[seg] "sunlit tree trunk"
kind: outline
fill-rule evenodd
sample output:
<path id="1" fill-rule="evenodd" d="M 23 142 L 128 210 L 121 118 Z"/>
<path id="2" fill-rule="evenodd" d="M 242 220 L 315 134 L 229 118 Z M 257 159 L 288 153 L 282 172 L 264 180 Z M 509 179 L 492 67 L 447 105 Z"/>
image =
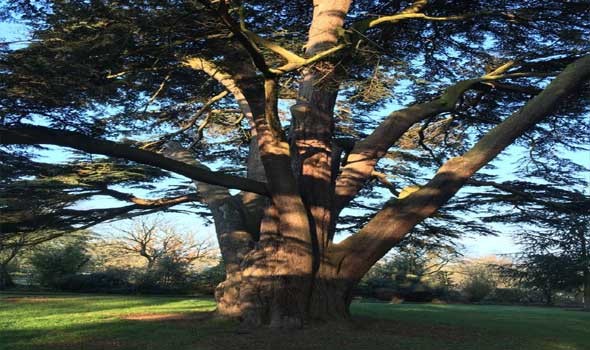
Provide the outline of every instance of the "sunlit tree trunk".
<path id="1" fill-rule="evenodd" d="M 193 66 L 209 74 L 233 94 L 252 127 L 253 139 L 250 150 L 256 157 L 259 167 L 248 166 L 249 174 L 256 168 L 259 176 L 266 184 L 268 199 L 262 200 L 251 194 L 230 195 L 227 189 L 202 183 L 196 184 L 201 200 L 209 206 L 214 218 L 221 252 L 226 266 L 227 278 L 217 289 L 218 312 L 223 315 L 238 316 L 245 327 L 269 326 L 280 328 L 302 327 L 306 322 L 348 318 L 353 287 L 373 265 L 404 238 L 419 222 L 432 215 L 460 189 L 471 176 L 530 128 L 550 113 L 560 101 L 590 76 L 590 57 L 583 58 L 571 65 L 541 93 L 479 140 L 469 151 L 444 163 L 430 181 L 403 199 L 389 201 L 360 231 L 339 243 L 333 243 L 335 218 L 369 179 L 376 163 L 395 142 L 414 124 L 428 117 L 452 110 L 457 100 L 474 82 L 462 82 L 449 88 L 440 98 L 393 113 L 371 134 L 352 148 L 348 163 L 341 167 L 334 144 L 334 107 L 339 84 L 336 65 L 328 60 L 304 69 L 296 104 L 292 108 L 292 125 L 288 140 L 280 124 L 277 105 L 279 89 L 277 77 L 264 70 L 257 57 L 258 64 L 237 58 L 228 63 L 228 73 L 221 68 L 210 69 L 201 62 Z M 338 43 L 350 0 L 333 1 L 315 0 L 306 54 L 311 55 L 334 46 Z M 262 76 L 253 72 L 252 63 L 264 72 Z M 185 155 L 188 163 L 197 162 L 189 155 Z M 250 64 L 250 70 L 243 71 L 244 62 Z"/>

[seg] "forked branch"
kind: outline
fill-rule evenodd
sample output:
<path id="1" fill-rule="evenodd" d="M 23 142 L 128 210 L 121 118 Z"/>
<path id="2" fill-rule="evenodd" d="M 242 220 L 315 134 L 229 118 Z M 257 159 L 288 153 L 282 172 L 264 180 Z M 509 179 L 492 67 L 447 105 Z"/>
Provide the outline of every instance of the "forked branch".
<path id="1" fill-rule="evenodd" d="M 353 278 L 361 276 L 379 259 L 405 236 L 417 223 L 433 214 L 444 204 L 467 182 L 469 178 L 532 127 L 552 112 L 564 98 L 576 92 L 579 86 L 590 80 L 590 55 L 581 58 L 566 67 L 539 95 L 532 99 L 524 106 L 491 130 L 463 155 L 449 160 L 441 166 L 436 174 L 427 184 L 403 199 L 391 201 L 357 233 L 335 246 L 334 251 L 338 254 L 340 267 Z"/>
<path id="2" fill-rule="evenodd" d="M 356 143 L 348 158 L 347 163 L 342 170 L 336 181 L 336 212 L 340 212 L 356 195 L 370 177 L 377 163 L 386 153 L 412 125 L 419 122 L 443 113 L 453 111 L 458 102 L 465 92 L 478 86 L 478 84 L 506 79 L 533 76 L 548 76 L 554 73 L 506 73 L 515 63 L 511 61 L 478 78 L 470 79 L 459 82 L 449 87 L 436 100 L 411 106 L 392 113 L 366 138 Z"/>

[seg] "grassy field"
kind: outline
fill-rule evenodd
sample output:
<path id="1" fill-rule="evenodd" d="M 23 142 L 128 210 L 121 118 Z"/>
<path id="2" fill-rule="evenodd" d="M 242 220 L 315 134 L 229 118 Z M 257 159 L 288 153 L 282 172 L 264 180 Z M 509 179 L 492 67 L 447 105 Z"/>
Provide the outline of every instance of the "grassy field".
<path id="1" fill-rule="evenodd" d="M 438 349 L 503 349 L 533 350 L 552 349 L 590 350 L 590 313 L 544 308 L 492 306 L 389 304 L 355 303 L 352 308 L 354 317 L 351 322 L 325 325 L 293 331 L 260 330 L 247 334 L 237 334 L 236 323 L 211 317 L 214 306 L 213 300 L 161 297 L 71 295 L 20 295 L 0 294 L 0 350 L 45 349 L 152 349 L 156 350 L 213 349 L 339 349 Z"/>

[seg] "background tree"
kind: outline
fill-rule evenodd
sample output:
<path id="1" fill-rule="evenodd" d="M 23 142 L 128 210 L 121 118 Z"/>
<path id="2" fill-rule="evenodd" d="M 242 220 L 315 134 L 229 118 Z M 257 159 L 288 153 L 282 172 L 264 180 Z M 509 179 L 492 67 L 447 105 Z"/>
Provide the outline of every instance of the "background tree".
<path id="1" fill-rule="evenodd" d="M 61 236 L 63 233 L 58 231 L 38 230 L 34 232 L 12 232 L 0 234 L 0 290 L 16 286 L 11 275 L 11 266 L 18 257 L 22 256 L 25 251 L 34 249 L 39 245 L 52 240 Z"/>
<path id="2" fill-rule="evenodd" d="M 406 243 L 388 255 L 372 267 L 363 278 L 356 292 L 362 295 L 389 301 L 395 300 L 402 301 L 430 301 L 434 299 L 447 299 L 452 282 L 449 271 L 445 268 L 450 263 L 458 259 L 458 253 L 449 247 L 417 247 Z"/>
<path id="3" fill-rule="evenodd" d="M 22 247 L 22 236 L 12 241 L 8 241 L 5 239 L 0 240 L 0 290 L 2 290 L 15 286 L 12 278 L 10 274 L 10 264 L 17 255 Z"/>
<path id="4" fill-rule="evenodd" d="M 545 217 L 541 219 L 548 225 L 547 230 L 538 232 L 524 231 L 518 234 L 523 249 L 514 265 L 501 268 L 502 273 L 507 276 L 518 279 L 524 286 L 542 292 L 548 305 L 553 303 L 553 296 L 556 291 L 581 289 L 584 296 L 584 308 L 588 309 L 590 297 L 588 276 L 590 268 L 588 262 L 589 247 L 588 242 L 589 234 L 588 217 L 584 215 L 568 215 L 555 217 Z"/>
<path id="5" fill-rule="evenodd" d="M 590 199 L 587 192 L 588 186 L 587 179 L 579 176 L 574 176 L 565 180 L 555 178 L 550 168 L 543 165 L 534 165 L 538 161 L 532 161 L 538 183 L 530 183 L 519 181 L 506 182 L 497 187 L 500 191 L 477 194 L 483 200 L 477 205 L 488 212 L 484 220 L 491 222 L 510 224 L 515 227 L 515 237 L 523 251 L 516 254 L 516 265 L 507 269 L 500 267 L 504 274 L 520 279 L 526 286 L 542 291 L 548 304 L 552 304 L 552 296 L 556 290 L 580 288 L 583 292 L 585 308 L 588 308 L 589 293 L 588 241 L 589 237 Z M 576 170 L 571 170 L 576 175 Z"/>
<path id="6" fill-rule="evenodd" d="M 470 263 L 466 264 L 460 273 L 463 274 L 460 284 L 460 287 L 466 298 L 469 302 L 481 302 L 497 288 L 499 279 L 496 270 L 492 268 L 489 264 L 479 261 L 471 261 Z"/>
<path id="7" fill-rule="evenodd" d="M 33 212 L 14 199 L 8 209 L 11 219 L 3 224 L 3 232 L 31 232 L 44 228 L 77 228 L 128 215 L 139 215 L 193 202 L 196 213 L 206 207 L 213 218 L 227 276 L 216 292 L 220 314 L 239 315 L 247 325 L 301 326 L 305 320 L 346 318 L 354 286 L 375 263 L 411 232 L 434 239 L 449 239 L 461 232 L 491 232 L 472 212 L 482 193 L 494 188 L 512 194 L 494 175 L 492 160 L 510 145 L 530 146 L 529 159 L 550 169 L 552 182 L 567 186 L 573 184 L 583 169 L 559 154 L 588 143 L 587 84 L 590 75 L 589 34 L 590 5 L 582 1 L 376 1 L 324 0 L 288 2 L 248 1 L 40 1 L 20 1 L 8 3 L 5 9 L 31 28 L 32 40 L 23 47 L 4 43 L 0 62 L 2 123 L 0 137 L 9 160 L 3 180 L 4 195 L 26 182 L 44 180 L 50 165 L 34 162 L 35 145 L 50 144 L 123 160 L 82 155 L 89 172 L 77 172 L 76 178 L 90 176 L 92 181 L 70 182 L 61 177 L 34 196 L 40 203 Z M 184 186 L 171 186 L 164 198 L 142 198 L 130 193 L 134 185 L 167 176 L 166 170 L 188 177 L 198 185 L 195 193 Z M 80 210 L 71 204 L 102 194 L 128 203 L 124 206 Z M 94 176 L 103 162 L 118 168 L 125 176 Z M 527 180 L 525 191 L 539 181 L 533 168 L 520 170 L 518 176 Z M 476 185 L 480 190 L 464 191 L 447 204 L 462 187 Z M 372 113 L 383 108 L 394 109 L 384 118 Z M 75 170 L 70 163 L 56 169 L 70 173 Z M 343 241 L 334 241 L 337 232 L 349 233 Z M 124 191 L 110 183 L 127 185 Z M 290 113 L 279 109 L 290 104 Z"/>
<path id="8" fill-rule="evenodd" d="M 207 241 L 201 241 L 196 239 L 194 233 L 179 233 L 176 228 L 164 222 L 160 219 L 156 218 L 151 220 L 145 219 L 138 219 L 134 220 L 130 228 L 113 228 L 119 233 L 114 235 L 114 238 L 107 240 L 106 244 L 118 251 L 118 255 L 128 256 L 140 256 L 146 260 L 146 265 L 148 271 L 155 267 L 162 259 L 167 259 L 172 262 L 180 263 L 188 266 L 193 265 L 199 262 L 204 263 L 215 258 L 215 251 Z"/>
<path id="9" fill-rule="evenodd" d="M 86 264 L 91 260 L 85 246 L 88 237 L 82 236 L 74 236 L 66 239 L 56 240 L 45 244 L 42 249 L 36 250 L 29 259 L 34 271 L 37 280 L 42 286 L 60 289 L 67 279 L 82 271 Z"/>

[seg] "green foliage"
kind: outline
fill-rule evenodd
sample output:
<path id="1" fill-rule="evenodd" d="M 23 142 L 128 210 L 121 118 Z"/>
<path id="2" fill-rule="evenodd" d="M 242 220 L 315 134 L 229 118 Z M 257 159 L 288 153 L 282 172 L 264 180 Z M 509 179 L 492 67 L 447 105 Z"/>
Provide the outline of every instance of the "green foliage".
<path id="1" fill-rule="evenodd" d="M 84 267 L 89 261 L 89 256 L 82 242 L 69 242 L 64 244 L 58 244 L 46 246 L 38 250 L 31 256 L 30 261 L 33 267 L 39 283 L 43 286 L 60 289 L 65 281 L 71 276 L 81 272 Z"/>
<path id="2" fill-rule="evenodd" d="M 422 302 L 436 299 L 447 299 L 450 285 L 446 272 L 439 270 L 448 262 L 439 256 L 443 251 L 436 251 L 406 247 L 387 259 L 373 266 L 363 278 L 356 290 L 358 295 L 389 301 L 393 299 Z M 450 255 L 444 258 L 447 259 L 453 254 L 445 253 Z"/>
<path id="3" fill-rule="evenodd" d="M 579 278 L 572 265 L 570 260 L 563 257 L 552 254 L 540 254 L 528 253 L 522 259 L 514 265 L 499 269 L 504 276 L 517 280 L 521 286 L 530 290 L 542 293 L 544 300 L 546 304 L 552 304 L 554 295 L 557 291 L 570 289 L 577 284 L 573 281 Z"/>
<path id="4" fill-rule="evenodd" d="M 11 160 L 5 167 L 6 172 L 2 173 L 2 190 L 0 194 L 0 202 L 5 206 L 1 220 L 4 234 L 25 232 L 35 235 L 42 232 L 72 230 L 74 225 L 97 223 L 112 215 L 112 211 L 87 211 L 70 209 L 77 202 L 90 199 L 98 195 L 108 195 L 108 186 L 117 185 L 132 188 L 153 189 L 149 182 L 165 178 L 166 172 L 156 168 L 132 164 L 128 162 L 105 159 L 98 159 L 93 161 L 79 160 L 69 164 L 56 164 L 48 165 L 21 158 Z M 29 175 L 35 173 L 35 178 Z"/>
<path id="5" fill-rule="evenodd" d="M 583 290 L 584 286 L 584 274 L 590 272 L 590 224 L 588 220 L 589 216 L 583 211 L 571 213 L 564 213 L 556 210 L 539 219 L 545 223 L 546 230 L 536 232 L 528 230 L 520 232 L 516 235 L 525 250 L 518 255 L 516 261 L 512 266 L 500 267 L 499 271 L 505 276 L 517 280 L 522 287 L 542 293 L 547 304 L 553 303 L 553 297 L 556 292 Z"/>
<path id="6" fill-rule="evenodd" d="M 134 292 L 135 288 L 130 281 L 130 272 L 125 270 L 115 269 L 109 269 L 104 271 L 79 274 L 70 274 L 61 278 L 59 282 L 59 289 L 63 291 L 76 292 L 90 292 L 113 293 L 125 293 Z"/>
<path id="7" fill-rule="evenodd" d="M 224 24 L 197 1 L 40 1 L 4 1 L 0 12 L 4 20 L 12 19 L 31 28 L 30 41 L 21 46 L 0 45 L 0 105 L 3 126 L 34 124 L 79 131 L 86 135 L 138 145 L 148 141 L 161 141 L 160 136 L 182 128 L 209 99 L 224 89 L 212 79 L 181 64 L 184 58 L 197 56 L 209 59 L 236 77 L 253 70 L 246 52 Z M 402 105 L 430 100 L 451 83 L 482 76 L 486 71 L 512 60 L 517 61 L 514 72 L 555 73 L 576 57 L 588 51 L 590 7 L 583 1 L 543 1 L 541 6 L 533 1 L 429 1 L 423 13 L 434 17 L 470 14 L 465 20 L 434 21 L 416 20 L 398 21 L 365 31 L 369 20 L 396 13 L 409 5 L 407 1 L 366 0 L 353 2 L 340 37 L 348 49 L 328 59 L 337 64 L 342 79 L 335 124 L 338 136 L 357 140 L 372 130 L 382 118 L 375 113 L 393 102 Z M 417 131 L 408 136 L 410 148 L 402 162 L 380 162 L 378 171 L 396 175 L 399 188 L 423 182 L 422 175 L 431 172 L 440 160 L 461 154 L 479 136 L 515 110 L 547 83 L 547 78 L 527 77 L 500 84 L 484 84 L 466 94 L 451 115 L 435 116 L 414 131 L 424 128 L 426 149 L 419 144 Z M 580 167 L 561 156 L 563 148 L 578 149 L 588 142 L 588 126 L 583 99 L 572 99 L 559 111 L 518 141 L 530 149 L 535 161 L 519 171 L 520 178 L 532 180 L 511 184 L 519 188 L 539 189 L 538 180 L 550 169 L 550 184 L 567 185 L 579 181 Z M 34 187 L 25 197 L 35 201 L 44 226 L 62 228 L 128 214 L 110 211 L 107 215 L 68 215 L 62 210 L 74 202 L 100 195 L 96 187 L 118 183 L 131 186 L 118 175 L 120 167 L 107 176 L 100 159 L 89 159 L 97 173 L 87 184 L 68 177 L 63 184 L 44 177 L 54 164 L 37 163 L 0 171 L 15 180 L 11 193 Z M 298 54 L 306 42 L 312 8 L 309 1 L 281 2 L 257 0 L 244 2 L 228 1 L 231 17 L 243 16 L 243 24 L 251 31 Z M 223 161 L 225 170 L 243 174 L 249 126 L 245 118 L 233 124 L 237 104 L 229 95 L 217 104 L 200 141 L 193 148 L 201 161 Z M 449 229 L 436 220 L 416 228 L 416 233 L 441 239 L 462 232 L 491 232 L 475 220 L 465 220 L 465 215 L 480 199 L 466 193 L 441 214 L 459 229 Z M 2 155 L 11 164 L 33 159 L 40 149 L 13 146 Z M 298 71 L 281 77 L 281 97 L 292 97 L 298 86 Z M 168 137 L 186 146 L 193 144 L 198 122 L 194 127 Z M 369 209 L 360 217 L 342 218 L 342 228 L 356 229 L 373 213 Z M 388 200 L 368 191 L 379 185 L 371 182 L 355 209 L 364 208 L 373 199 Z M 285 62 L 268 50 L 260 48 L 268 63 L 275 66 Z M 124 172 L 147 186 L 159 175 L 143 168 L 146 176 L 140 179 Z M 16 228 L 32 229 L 32 222 L 18 218 Z M 494 198 L 506 202 L 522 202 L 524 198 Z M 178 193 L 180 188 L 169 186 L 167 193 Z M 44 215 L 59 216 L 61 220 L 50 220 Z M 15 173 L 34 177 L 25 181 Z M 390 151 L 399 152 L 404 147 L 396 147 Z"/>
<path id="8" fill-rule="evenodd" d="M 215 289 L 219 284 L 225 280 L 226 276 L 225 267 L 221 260 L 218 264 L 212 267 L 208 268 L 201 272 L 197 274 L 193 278 L 191 289 L 196 292 L 208 295 L 214 295 Z"/>
<path id="9" fill-rule="evenodd" d="M 553 350 L 557 349 L 584 350 L 590 337 L 590 329 L 584 326 L 590 322 L 590 314 L 553 308 L 410 304 L 353 303 L 351 324 L 329 324 L 304 330 L 305 341 L 301 342 L 302 332 L 280 332 L 262 329 L 246 335 L 236 335 L 236 322 L 207 317 L 215 308 L 215 302 L 210 299 L 133 296 L 116 296 L 45 294 L 30 295 L 0 294 L 0 344 L 4 350 L 92 348 L 106 348 L 114 350 L 155 349 L 167 350 L 218 349 L 222 348 L 268 350 L 279 348 L 287 350 L 337 350 L 345 348 L 354 349 L 391 350 L 393 345 L 400 350 L 453 350 L 459 348 L 463 350 Z"/>
<path id="10" fill-rule="evenodd" d="M 535 293 L 529 290 L 524 289 L 520 288 L 495 288 L 492 292 L 485 296 L 482 301 L 486 303 L 497 304 L 517 304 L 540 303 L 535 297 Z"/>
<path id="11" fill-rule="evenodd" d="M 152 268 L 146 271 L 137 271 L 135 278 L 136 289 L 141 292 L 155 293 L 166 292 L 186 292 L 189 288 L 189 264 L 185 261 L 176 259 L 173 255 L 164 255 L 158 259 Z"/>
<path id="12" fill-rule="evenodd" d="M 469 302 L 480 302 L 492 292 L 496 286 L 496 282 L 487 274 L 483 271 L 479 271 L 469 275 L 467 279 L 464 282 L 462 289 L 466 296 Z"/>

